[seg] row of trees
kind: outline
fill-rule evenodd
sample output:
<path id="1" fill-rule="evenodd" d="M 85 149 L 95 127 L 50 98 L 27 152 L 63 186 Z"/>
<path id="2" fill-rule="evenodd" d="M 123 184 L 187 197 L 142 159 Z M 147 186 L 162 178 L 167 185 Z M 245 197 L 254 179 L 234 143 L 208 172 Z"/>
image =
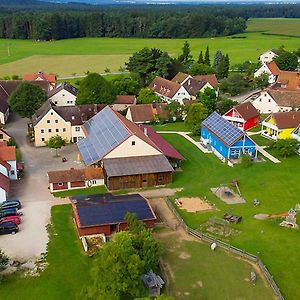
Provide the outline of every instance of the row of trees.
<path id="1" fill-rule="evenodd" d="M 93 12 L 89 11 L 57 12 L 51 12 L 17 13 L 0 15 L 0 38 L 30 39 L 41 40 L 55 40 L 68 38 L 85 37 L 137 37 L 160 38 L 190 38 L 231 35 L 237 33 L 243 32 L 246 28 L 246 21 L 242 18 L 237 17 L 217 16 L 213 14 L 199 13 L 191 13 L 160 11 L 149 11 L 123 10 L 119 11 L 106 9 Z"/>

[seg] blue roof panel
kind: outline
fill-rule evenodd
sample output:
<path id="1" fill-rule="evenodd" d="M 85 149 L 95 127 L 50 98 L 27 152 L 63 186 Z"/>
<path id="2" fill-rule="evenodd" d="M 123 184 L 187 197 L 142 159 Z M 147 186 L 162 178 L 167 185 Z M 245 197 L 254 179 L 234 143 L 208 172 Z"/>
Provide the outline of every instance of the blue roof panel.
<path id="1" fill-rule="evenodd" d="M 86 195 L 82 196 L 72 197 L 72 200 L 75 204 L 78 214 L 81 226 L 86 227 L 107 224 L 115 224 L 124 222 L 126 213 L 129 212 L 135 213 L 139 220 L 147 220 L 156 219 L 154 214 L 147 201 L 143 197 L 138 194 L 115 196 L 111 194 L 100 194 L 96 195 Z"/>
<path id="2" fill-rule="evenodd" d="M 226 145 L 231 146 L 244 135 L 243 131 L 236 127 L 217 113 L 213 112 L 212 114 L 205 119 L 202 123 L 202 125 L 206 127 L 212 133 L 218 138 L 222 140 Z"/>

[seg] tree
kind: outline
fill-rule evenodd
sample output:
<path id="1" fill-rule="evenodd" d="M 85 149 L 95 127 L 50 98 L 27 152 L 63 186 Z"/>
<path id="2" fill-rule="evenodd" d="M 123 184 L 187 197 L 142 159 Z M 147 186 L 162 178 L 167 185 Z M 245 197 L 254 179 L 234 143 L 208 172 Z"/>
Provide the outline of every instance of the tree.
<path id="1" fill-rule="evenodd" d="M 216 91 L 215 90 L 210 88 L 207 88 L 203 91 L 205 92 L 199 92 L 196 97 L 198 102 L 203 104 L 206 108 L 207 109 L 207 113 L 210 114 L 215 111 L 216 107 L 217 99 Z"/>
<path id="2" fill-rule="evenodd" d="M 9 261 L 9 259 L 4 253 L 1 249 L 0 251 L 0 272 L 4 270 L 7 266 Z"/>
<path id="3" fill-rule="evenodd" d="M 22 82 L 16 89 L 9 98 L 9 104 L 12 110 L 17 113 L 22 117 L 30 118 L 41 106 L 45 102 L 47 98 L 45 93 L 39 86 L 33 85 L 27 82 Z"/>
<path id="4" fill-rule="evenodd" d="M 185 111 L 185 107 L 178 102 L 176 101 L 172 101 L 166 106 L 165 110 L 169 112 L 169 116 L 172 118 L 176 118 L 176 120 L 181 120 L 182 118 L 182 116 Z"/>
<path id="5" fill-rule="evenodd" d="M 56 136 L 52 136 L 47 142 L 46 140 L 46 145 L 50 148 L 51 148 L 55 149 L 56 153 L 56 156 L 58 156 L 58 149 L 63 148 L 61 147 L 65 146 L 65 141 L 61 136 L 57 135 Z"/>
<path id="6" fill-rule="evenodd" d="M 144 263 L 137 253 L 134 244 L 134 236 L 129 232 L 123 231 L 125 232 L 116 233 L 111 241 L 105 244 L 95 259 L 94 258 L 92 273 L 93 283 L 83 291 L 80 299 L 87 299 L 91 300 L 96 299 L 103 300 L 107 299 L 111 300 L 130 299 L 142 296 L 144 290 L 141 281 L 141 276 L 144 271 Z"/>
<path id="7" fill-rule="evenodd" d="M 98 103 L 111 104 L 115 100 L 116 94 L 113 86 L 110 82 L 106 81 L 104 77 L 96 73 L 89 73 L 80 83 L 77 95 L 76 101 L 76 105 L 89 104 L 100 104 Z"/>
<path id="8" fill-rule="evenodd" d="M 298 151 L 300 147 L 300 142 L 294 139 L 278 139 L 278 140 L 273 142 L 269 147 L 269 149 L 271 149 L 275 150 L 278 154 L 279 155 L 285 158 L 289 157 L 290 156 L 296 155 L 296 151 Z"/>
<path id="9" fill-rule="evenodd" d="M 269 76 L 268 74 L 264 72 L 265 73 L 263 73 L 259 76 L 254 79 L 257 87 L 261 89 L 262 89 L 268 86 L 269 84 Z"/>
<path id="10" fill-rule="evenodd" d="M 178 60 L 185 68 L 186 69 L 188 69 L 193 62 L 193 58 L 191 54 L 190 53 L 190 46 L 188 42 L 189 41 L 185 41 L 182 49 L 182 53 L 183 54 L 179 55 Z"/>
<path id="11" fill-rule="evenodd" d="M 249 168 L 253 163 L 251 156 L 247 154 L 243 155 L 242 154 L 241 161 L 241 166 L 244 168 Z"/>
<path id="12" fill-rule="evenodd" d="M 210 60 L 209 47 L 207 46 L 204 58 L 204 64 L 208 65 L 209 67 L 211 65 Z"/>
<path id="13" fill-rule="evenodd" d="M 227 53 L 226 55 L 221 57 L 219 64 L 217 68 L 217 77 L 220 79 L 228 77 L 229 71 L 229 58 Z"/>
<path id="14" fill-rule="evenodd" d="M 239 94 L 247 90 L 251 87 L 247 79 L 243 74 L 239 73 L 232 73 L 226 78 L 221 80 L 219 86 L 220 90 L 224 92 L 228 92 L 231 96 L 234 96 Z"/>
<path id="15" fill-rule="evenodd" d="M 216 72 L 217 71 L 213 68 L 204 64 L 200 64 L 196 63 L 191 66 L 189 73 L 194 76 L 195 75 L 200 75 L 215 74 Z"/>
<path id="16" fill-rule="evenodd" d="M 221 50 L 217 50 L 214 57 L 213 68 L 217 70 L 221 61 L 221 60 L 223 57 L 222 51 Z"/>
<path id="17" fill-rule="evenodd" d="M 220 115 L 222 115 L 226 113 L 228 111 L 233 107 L 239 103 L 237 102 L 225 97 L 219 97 L 218 101 L 217 102 L 216 108 Z"/>
<path id="18" fill-rule="evenodd" d="M 150 104 L 154 102 L 161 102 L 161 100 L 151 89 L 147 88 L 142 88 L 144 89 L 141 89 L 137 98 L 137 102 L 140 104 Z"/>
<path id="19" fill-rule="evenodd" d="M 200 53 L 198 57 L 197 63 L 200 64 L 204 64 L 203 52 L 201 50 Z"/>
<path id="20" fill-rule="evenodd" d="M 156 64 L 155 65 L 156 70 L 155 74 L 156 76 L 160 76 L 164 78 L 168 77 L 172 63 L 172 59 L 168 54 L 167 52 L 163 52 L 160 57 L 156 60 Z"/>
<path id="21" fill-rule="evenodd" d="M 139 88 L 137 81 L 133 80 L 131 77 L 127 76 L 121 75 L 111 81 L 112 84 L 117 95 L 134 95 L 138 94 Z"/>
<path id="22" fill-rule="evenodd" d="M 280 70 L 293 71 L 298 67 L 298 56 L 290 52 L 285 51 L 277 57 L 276 56 L 275 61 L 277 65 Z"/>
<path id="23" fill-rule="evenodd" d="M 206 118 L 208 114 L 207 109 L 202 103 L 195 103 L 191 105 L 188 111 L 187 116 L 185 121 L 189 128 L 192 130 L 193 134 L 198 135 L 200 134 L 200 128 L 202 121 Z"/>

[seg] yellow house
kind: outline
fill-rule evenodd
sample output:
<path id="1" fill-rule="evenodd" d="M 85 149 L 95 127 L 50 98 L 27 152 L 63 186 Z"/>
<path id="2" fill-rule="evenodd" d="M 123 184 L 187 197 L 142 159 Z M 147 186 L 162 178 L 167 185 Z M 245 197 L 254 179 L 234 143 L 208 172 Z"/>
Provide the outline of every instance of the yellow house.
<path id="1" fill-rule="evenodd" d="M 292 138 L 292 134 L 299 125 L 300 123 L 300 111 L 292 111 L 288 112 L 284 112 L 274 113 L 268 116 L 262 123 L 262 136 L 275 140 L 279 139 L 283 139 Z"/>

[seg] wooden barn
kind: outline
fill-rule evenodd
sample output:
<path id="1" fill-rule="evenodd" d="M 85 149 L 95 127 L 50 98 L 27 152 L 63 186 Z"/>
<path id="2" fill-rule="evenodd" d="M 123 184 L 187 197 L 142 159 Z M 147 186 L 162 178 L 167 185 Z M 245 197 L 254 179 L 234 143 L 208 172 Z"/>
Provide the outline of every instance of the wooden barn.
<path id="1" fill-rule="evenodd" d="M 136 214 L 137 219 L 142 220 L 148 228 L 153 227 L 156 219 L 156 217 L 147 199 L 138 194 L 120 195 L 113 195 L 109 193 L 105 194 L 86 195 L 70 197 L 72 203 L 73 215 L 77 230 L 80 237 L 85 236 L 99 234 L 104 234 L 108 236 L 116 232 L 122 231 L 127 229 L 127 224 L 125 217 L 128 212 Z"/>

